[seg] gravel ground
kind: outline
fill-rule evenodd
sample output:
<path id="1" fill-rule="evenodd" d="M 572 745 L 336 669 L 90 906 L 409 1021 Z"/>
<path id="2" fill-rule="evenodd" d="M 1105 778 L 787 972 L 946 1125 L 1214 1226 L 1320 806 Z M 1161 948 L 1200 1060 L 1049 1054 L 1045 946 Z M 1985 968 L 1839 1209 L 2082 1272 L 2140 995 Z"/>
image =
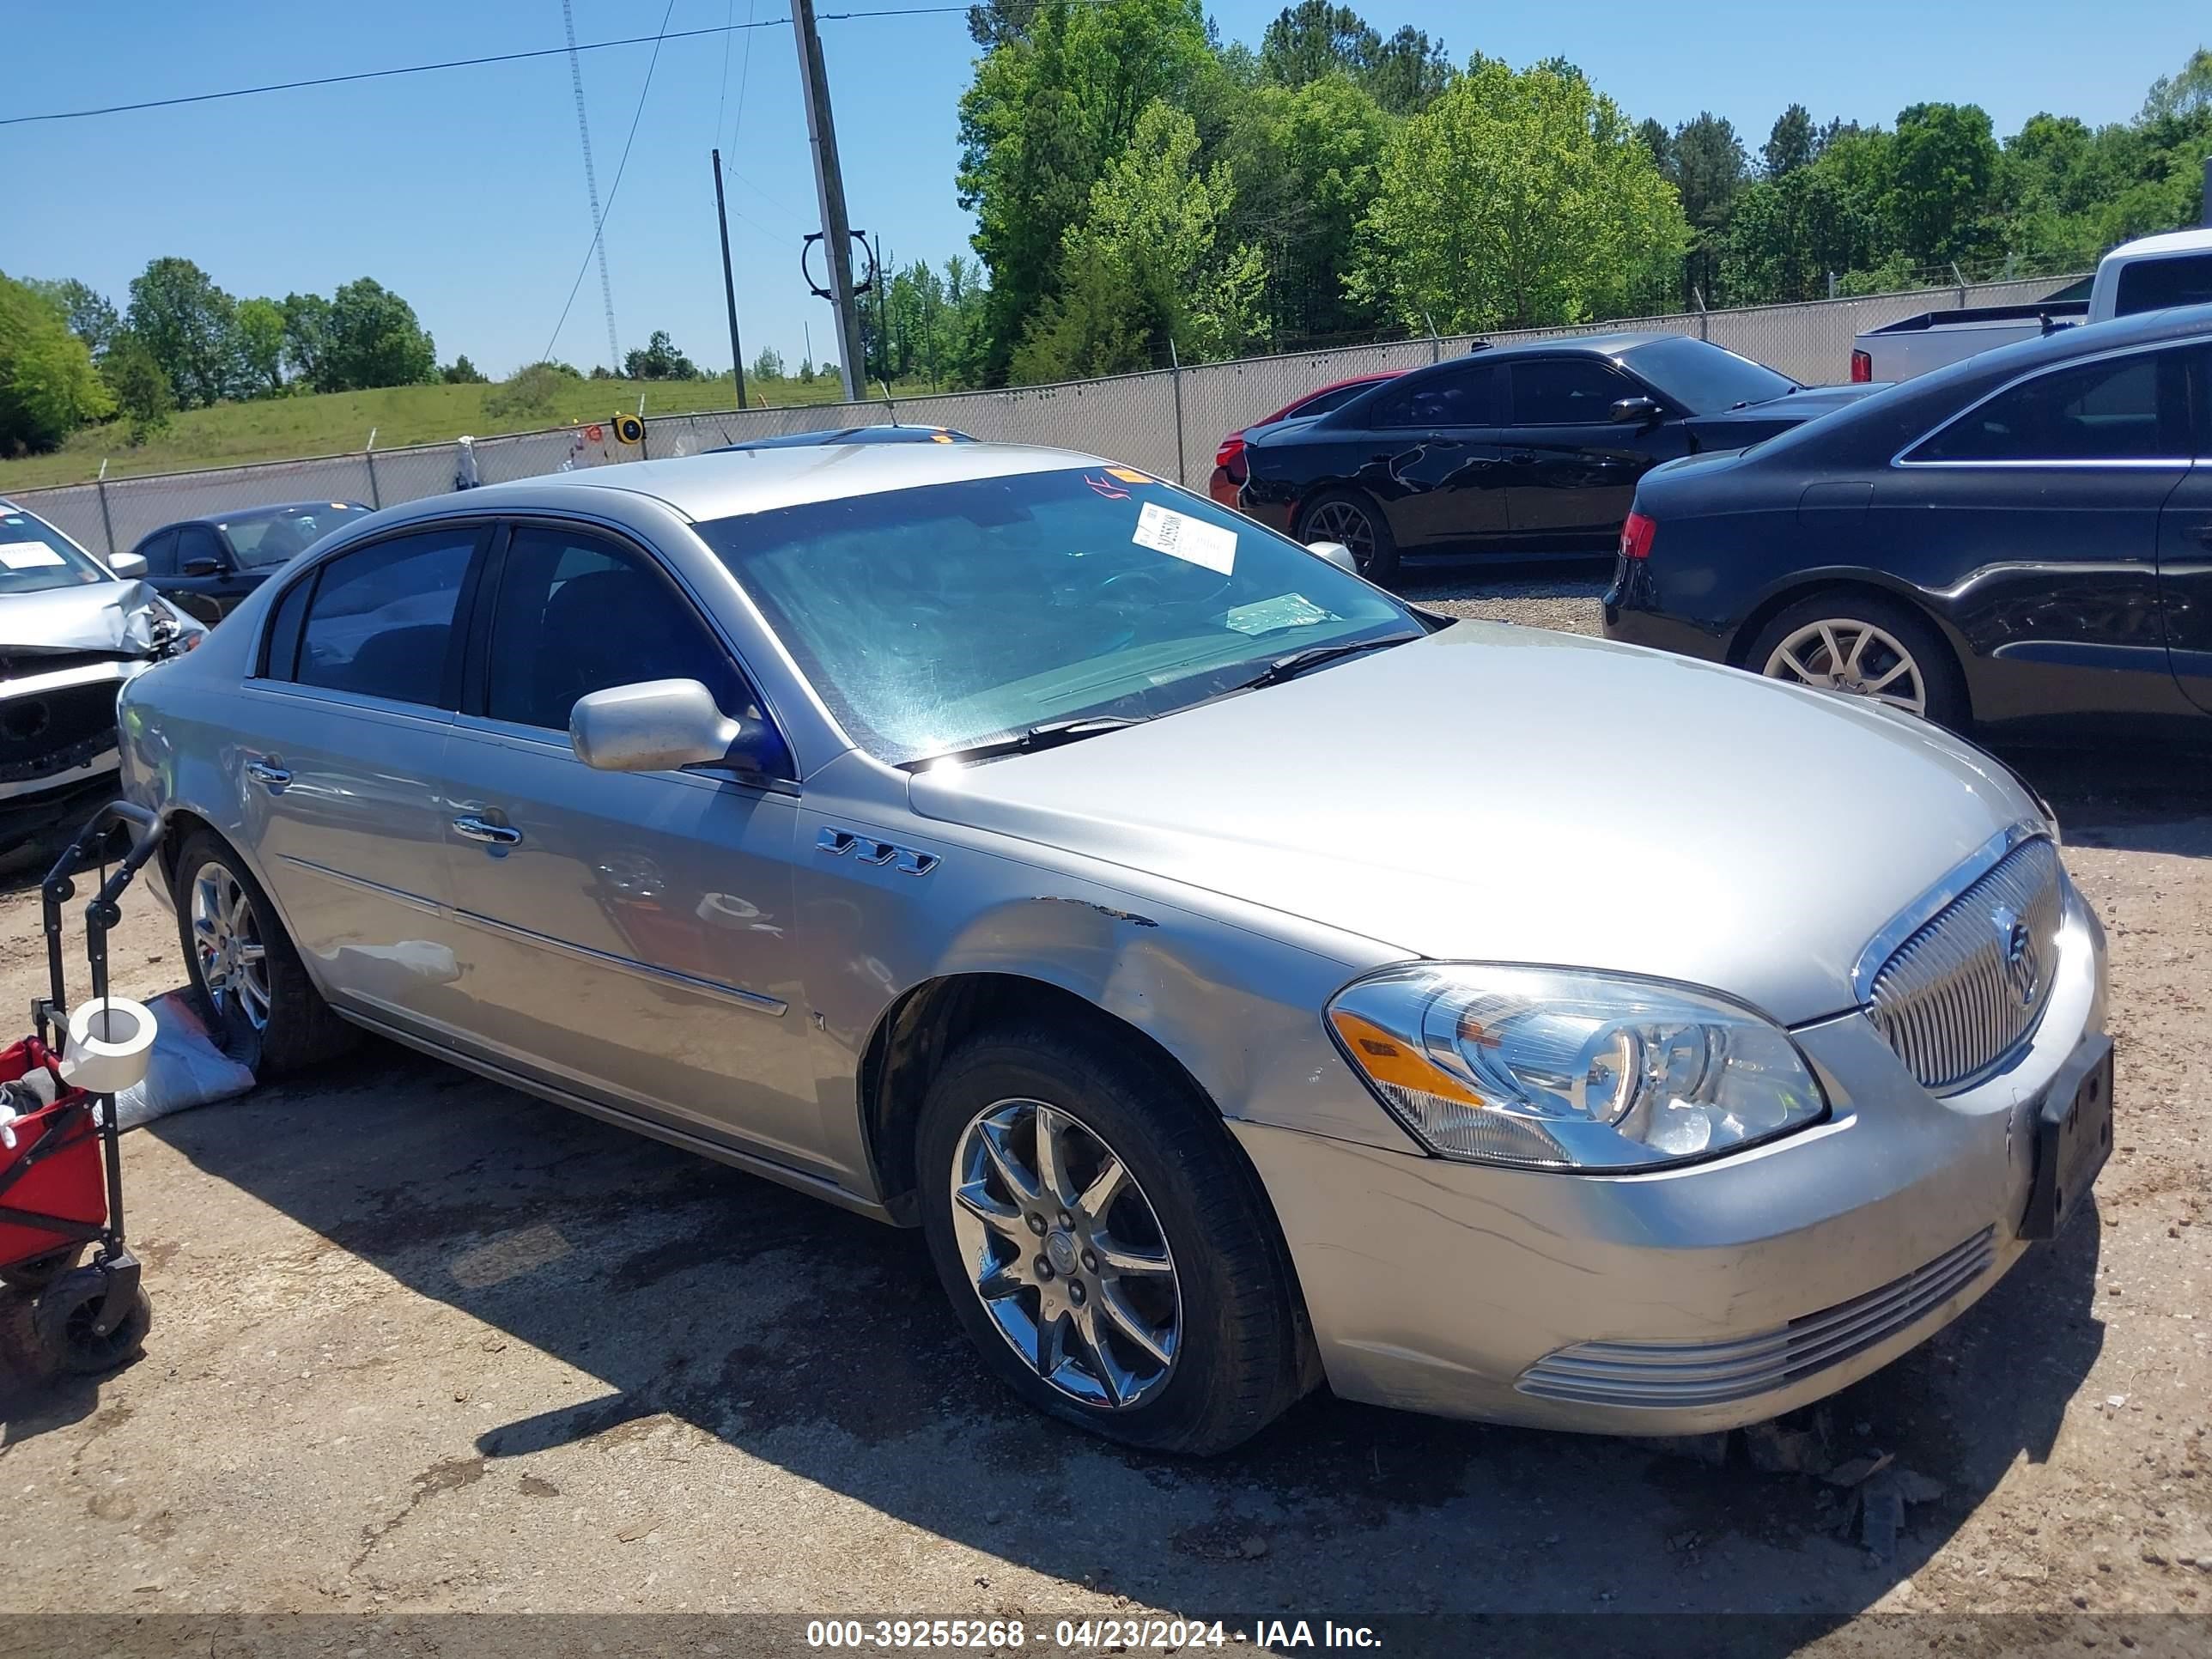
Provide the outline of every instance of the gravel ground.
<path id="1" fill-rule="evenodd" d="M 1782 1436 L 1680 1449 L 1433 1421 L 1313 1398 L 1243 1451 L 1204 1464 L 1124 1454 L 1024 1413 L 981 1375 L 942 1304 L 916 1240 L 405 1054 L 377 1046 L 317 1077 L 165 1121 L 125 1140 L 131 1210 L 158 1318 L 143 1360 L 96 1384 L 28 1375 L 0 1342 L 0 1611 L 385 1614 L 451 1611 L 1033 1614 L 1155 1609 L 1316 1618 L 1431 1611 L 1662 1613 L 1731 1610 L 1799 1614 L 1754 1650 L 1838 1649 L 1883 1628 L 1924 1651 L 1934 1633 L 1866 1613 L 2040 1613 L 2044 1622 L 1946 1634 L 1952 1651 L 2112 1644 L 2183 1652 L 2212 1624 L 2125 1615 L 2200 1613 L 2212 1595 L 2207 1111 L 2212 1084 L 2203 1040 L 2212 985 L 2212 787 L 2159 757 L 2021 761 L 2061 811 L 2069 864 L 2109 928 L 2122 1127 L 2095 1208 L 1944 1333 Z M 1601 572 L 1411 575 L 1410 597 L 1452 612 L 1591 629 Z M 116 945 L 117 989 L 143 996 L 178 980 L 174 928 L 136 893 Z M 20 1009 L 44 981 L 33 892 L 0 898 L 0 1006 Z M 1909 1499 L 1893 1555 L 1862 1548 L 1855 1459 L 1893 1459 L 1869 1486 Z"/>

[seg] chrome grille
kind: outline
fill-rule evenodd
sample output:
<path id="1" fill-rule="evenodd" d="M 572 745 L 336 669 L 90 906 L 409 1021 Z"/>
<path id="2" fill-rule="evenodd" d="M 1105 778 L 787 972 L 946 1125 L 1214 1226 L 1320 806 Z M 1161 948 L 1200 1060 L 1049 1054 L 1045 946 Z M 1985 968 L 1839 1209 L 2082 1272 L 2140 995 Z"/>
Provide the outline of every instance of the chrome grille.
<path id="1" fill-rule="evenodd" d="M 1516 1382 L 1518 1392 L 1556 1400 L 1626 1407 L 1684 1407 L 1723 1404 L 1779 1389 L 1844 1361 L 1905 1328 L 1971 1285 L 1991 1267 L 1995 1254 L 1995 1230 L 1989 1228 L 1887 1285 L 1762 1333 L 1723 1341 L 1689 1343 L 1594 1341 L 1559 1350 L 1530 1366 Z"/>
<path id="2" fill-rule="evenodd" d="M 2044 1009 L 2057 967 L 2063 885 L 2059 856 L 2051 841 L 2038 838 L 2020 845 L 1912 933 L 1888 957 L 1872 979 L 1868 1011 L 1880 1034 L 1923 1085 L 1937 1091 L 1963 1087 L 1999 1065 L 2031 1034 Z"/>

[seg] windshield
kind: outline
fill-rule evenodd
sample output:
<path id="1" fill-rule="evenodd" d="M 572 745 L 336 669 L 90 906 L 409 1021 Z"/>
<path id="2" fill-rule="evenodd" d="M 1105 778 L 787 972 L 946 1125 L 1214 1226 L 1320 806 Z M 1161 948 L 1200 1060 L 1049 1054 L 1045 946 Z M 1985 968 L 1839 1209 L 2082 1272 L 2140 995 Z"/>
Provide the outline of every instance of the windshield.
<path id="1" fill-rule="evenodd" d="M 0 595 L 38 592 L 114 580 L 111 574 L 64 535 L 33 514 L 11 506 L 0 506 Z"/>
<path id="2" fill-rule="evenodd" d="M 1242 684 L 1279 658 L 1312 647 L 1419 633 L 1419 621 L 1393 599 L 1248 520 L 1133 470 L 1101 465 L 881 492 L 704 523 L 696 528 L 745 588 L 840 722 L 870 752 L 891 763 L 908 763 L 1050 722 L 1087 718 L 1145 719 L 1189 706 Z"/>
<path id="3" fill-rule="evenodd" d="M 1798 383 L 1773 370 L 1717 346 L 1686 337 L 1672 337 L 1633 347 L 1622 361 L 1667 396 L 1694 414 L 1709 414 L 1768 401 L 1798 389 Z"/>
<path id="4" fill-rule="evenodd" d="M 283 564 L 365 508 L 336 502 L 289 509 L 264 517 L 229 520 L 222 525 L 240 562 L 250 568 Z"/>

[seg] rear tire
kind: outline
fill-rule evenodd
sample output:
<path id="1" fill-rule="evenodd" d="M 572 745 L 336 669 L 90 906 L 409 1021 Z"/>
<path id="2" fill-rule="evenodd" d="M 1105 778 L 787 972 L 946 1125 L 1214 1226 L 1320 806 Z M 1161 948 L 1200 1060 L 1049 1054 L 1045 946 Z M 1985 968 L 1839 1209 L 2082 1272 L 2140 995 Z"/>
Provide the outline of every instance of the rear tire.
<path id="1" fill-rule="evenodd" d="M 1289 1268 L 1262 1191 L 1229 1141 L 1213 1108 L 1178 1076 L 1144 1056 L 1027 1022 L 981 1033 L 954 1052 L 930 1084 L 917 1128 L 920 1211 L 927 1245 L 948 1296 L 988 1366 L 1032 1407 L 1116 1441 L 1154 1450 L 1204 1454 L 1223 1451 L 1255 1435 L 1301 1394 L 1303 1343 Z M 1036 1136 L 1048 1111 L 1058 1148 L 1043 1178 Z M 990 1154 L 975 1138 L 994 1125 L 1000 1155 Z M 1122 1169 L 1120 1182 L 1102 1180 L 1111 1161 Z"/>
<path id="2" fill-rule="evenodd" d="M 270 899 L 234 851 L 214 832 L 203 829 L 187 837 L 175 865 L 174 890 L 180 943 L 193 990 L 217 1043 L 264 1079 L 337 1056 L 357 1045 L 361 1034 L 331 1010 L 312 982 Z M 223 919 L 219 930 L 195 926 L 196 894 L 203 908 Z M 229 944 L 227 955 L 220 944 L 210 948 L 217 931 Z"/>
<path id="3" fill-rule="evenodd" d="M 62 1274 L 39 1298 L 33 1311 L 33 1325 L 40 1344 L 56 1365 L 76 1375 L 100 1375 L 138 1358 L 152 1324 L 151 1305 L 143 1288 L 136 1291 L 123 1319 L 103 1337 L 93 1329 L 104 1309 L 108 1291 L 108 1277 L 97 1267 L 83 1267 Z"/>
<path id="4" fill-rule="evenodd" d="M 1972 717 L 1962 675 L 1948 647 L 1932 623 L 1903 604 L 1850 591 L 1813 595 L 1785 609 L 1764 628 L 1744 659 L 1744 665 L 1761 676 L 1875 700 L 1953 730 L 1962 730 Z"/>
<path id="5" fill-rule="evenodd" d="M 1371 499 L 1355 490 L 1335 489 L 1322 492 L 1306 505 L 1300 517 L 1299 539 L 1303 542 L 1334 541 L 1351 549 L 1360 574 L 1381 586 L 1394 584 L 1400 571 L 1400 554 L 1385 514 Z"/>

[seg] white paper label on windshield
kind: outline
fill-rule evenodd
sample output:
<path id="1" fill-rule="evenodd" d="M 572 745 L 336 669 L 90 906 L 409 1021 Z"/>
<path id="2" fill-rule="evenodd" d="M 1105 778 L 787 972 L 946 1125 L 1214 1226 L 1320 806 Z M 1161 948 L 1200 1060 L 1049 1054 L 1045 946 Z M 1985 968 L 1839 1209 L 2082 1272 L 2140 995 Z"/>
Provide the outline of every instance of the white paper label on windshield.
<path id="1" fill-rule="evenodd" d="M 1332 613 L 1295 592 L 1229 609 L 1223 617 L 1224 624 L 1234 631 L 1254 636 L 1287 629 L 1310 626 L 1334 618 Z"/>
<path id="2" fill-rule="evenodd" d="M 1237 537 L 1235 532 L 1164 507 L 1155 502 L 1146 502 L 1142 507 L 1132 540 L 1136 544 L 1229 575 L 1233 570 Z"/>
<path id="3" fill-rule="evenodd" d="M 64 560 L 58 552 L 43 544 L 26 542 L 0 544 L 0 564 L 11 570 L 20 570 L 42 567 L 64 565 Z"/>

